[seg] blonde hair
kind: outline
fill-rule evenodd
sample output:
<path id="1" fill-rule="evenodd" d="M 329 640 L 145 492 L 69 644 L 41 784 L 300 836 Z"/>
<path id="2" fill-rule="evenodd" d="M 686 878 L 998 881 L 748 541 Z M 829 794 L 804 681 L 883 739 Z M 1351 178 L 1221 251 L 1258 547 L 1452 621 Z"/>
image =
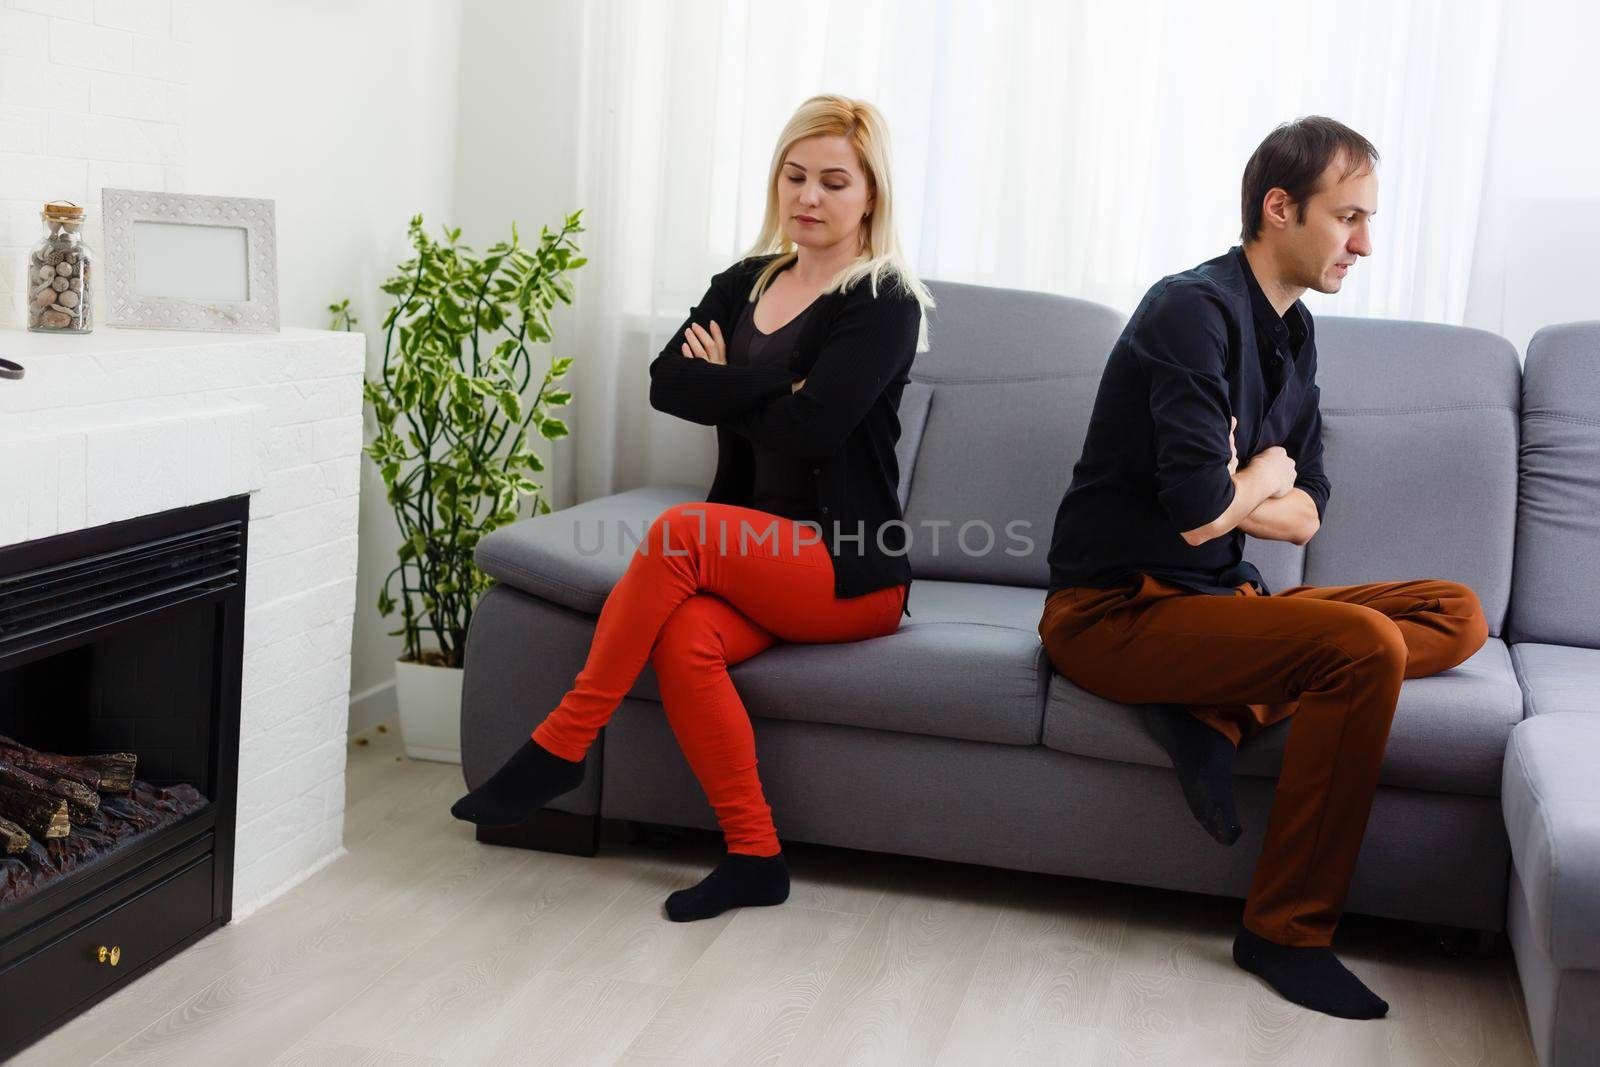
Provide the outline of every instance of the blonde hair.
<path id="1" fill-rule="evenodd" d="M 771 162 L 764 219 L 760 233 L 747 256 L 777 255 L 756 277 L 748 299 L 755 301 L 778 273 L 796 259 L 799 252 L 784 230 L 779 205 L 778 183 L 787 154 L 798 141 L 817 136 L 838 135 L 847 138 L 866 174 L 870 194 L 876 201 L 862 228 L 862 246 L 855 260 L 835 275 L 824 292 L 846 291 L 864 278 L 868 279 L 873 297 L 877 297 L 880 284 L 892 282 L 917 299 L 922 310 L 916 352 L 928 351 L 927 311 L 936 305 L 931 293 L 915 274 L 901 252 L 894 221 L 887 126 L 880 112 L 870 103 L 834 95 L 818 95 L 803 102 L 782 130 Z"/>

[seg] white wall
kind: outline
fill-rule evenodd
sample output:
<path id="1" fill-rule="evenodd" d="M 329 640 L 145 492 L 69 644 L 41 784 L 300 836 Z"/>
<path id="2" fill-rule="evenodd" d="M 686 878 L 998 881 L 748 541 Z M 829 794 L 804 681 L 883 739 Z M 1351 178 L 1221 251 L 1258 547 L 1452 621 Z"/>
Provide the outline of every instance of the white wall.
<path id="1" fill-rule="evenodd" d="M 328 305 L 349 296 L 362 329 L 368 331 L 368 377 L 376 377 L 382 358 L 381 321 L 390 299 L 377 288 L 410 253 L 405 228 L 418 211 L 432 227 L 451 215 L 455 169 L 456 92 L 462 6 L 459 0 L 344 0 L 334 3 L 300 0 L 210 0 L 195 6 L 191 119 L 188 130 L 188 191 L 210 194 L 271 197 L 276 200 L 283 325 L 326 328 Z M 392 694 L 393 665 L 402 642 L 386 632 L 399 627 L 398 614 L 384 619 L 375 606 L 381 581 L 393 565 L 399 540 L 383 484 L 369 460 L 362 457 L 359 560 L 351 677 L 351 731 L 395 718 Z"/>
<path id="2" fill-rule="evenodd" d="M 24 325 L 22 279 L 26 250 L 41 238 L 40 206 L 51 199 L 68 200 L 90 208 L 83 233 L 92 248 L 100 249 L 99 193 L 104 186 L 181 191 L 186 187 L 183 124 L 186 116 L 192 51 L 189 0 L 6 0 L 0 11 L 0 328 Z"/>
<path id="3" fill-rule="evenodd" d="M 558 229 L 566 216 L 585 206 L 578 202 L 578 96 L 583 20 L 580 0 L 546 0 L 537 4 L 509 0 L 473 0 L 463 12 L 452 226 L 461 226 L 462 240 L 480 252 L 498 241 L 509 240 L 513 220 L 525 247 L 536 244 L 541 226 Z M 558 413 L 572 432 L 566 439 L 534 442 L 547 470 L 533 479 L 543 482 L 552 509 L 575 504 L 573 468 L 585 400 L 583 361 L 579 358 L 565 380 L 575 395 L 575 405 Z M 562 306 L 553 317 L 554 342 L 533 354 L 536 371 L 544 366 L 550 355 L 582 355 L 571 346 L 575 325 L 571 312 Z"/>

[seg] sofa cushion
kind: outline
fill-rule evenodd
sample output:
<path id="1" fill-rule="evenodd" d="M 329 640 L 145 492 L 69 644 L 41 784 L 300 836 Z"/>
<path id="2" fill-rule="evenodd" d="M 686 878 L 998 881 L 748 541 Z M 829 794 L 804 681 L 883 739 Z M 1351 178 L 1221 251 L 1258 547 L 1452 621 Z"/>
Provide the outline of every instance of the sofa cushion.
<path id="1" fill-rule="evenodd" d="M 1600 756 L 1600 715 L 1551 713 L 1526 720 L 1514 730 L 1505 758 L 1502 799 L 1514 865 L 1527 900 L 1531 929 L 1557 968 L 1600 969 L 1600 778 L 1594 771 Z"/>
<path id="2" fill-rule="evenodd" d="M 1521 490 L 1516 535 L 1515 580 L 1509 624 L 1512 641 L 1600 647 L 1600 618 L 1594 608 L 1600 600 L 1600 439 L 1600 321 L 1547 327 L 1538 331 L 1528 344 L 1523 383 L 1522 406 Z"/>
<path id="3" fill-rule="evenodd" d="M 1522 717 L 1522 696 L 1505 643 L 1491 637 L 1473 657 L 1447 672 L 1404 681 L 1391 730 L 1380 780 L 1384 785 L 1486 796 L 1497 796 L 1507 736 Z M 1063 677 L 1051 673 L 1044 714 L 1043 741 L 1049 747 L 1074 754 L 1161 767 L 1171 766 L 1165 752 L 1147 733 L 1137 708 L 1089 694 Z M 1268 728 L 1241 746 L 1235 772 L 1260 777 L 1276 777 L 1292 720 Z"/>
<path id="4" fill-rule="evenodd" d="M 779 644 L 731 668 L 730 675 L 751 716 L 795 720 L 1014 745 L 1038 744 L 1043 672 L 1050 669 L 1036 631 L 1044 600 L 1043 589 L 922 580 L 914 582 L 911 616 L 891 635 L 852 643 L 819 645 Z M 660 700 L 653 669 L 646 668 L 630 695 Z"/>
<path id="5" fill-rule="evenodd" d="M 493 531 L 478 542 L 474 557 L 477 566 L 490 576 L 523 591 L 578 610 L 598 615 L 615 583 L 620 579 L 655 518 L 674 504 L 705 500 L 706 488 L 689 485 L 654 485 L 603 497 L 543 515 L 524 519 Z"/>
<path id="6" fill-rule="evenodd" d="M 1330 317 L 1317 319 L 1318 373 L 1323 419 L 1324 463 L 1331 485 L 1330 503 L 1319 531 L 1306 547 L 1304 582 L 1324 586 L 1433 577 L 1467 584 L 1478 595 L 1493 637 L 1501 634 L 1509 599 L 1518 488 L 1520 373 L 1515 347 L 1498 335 L 1462 327 L 1394 321 Z"/>
<path id="7" fill-rule="evenodd" d="M 1600 650 L 1559 645 L 1517 644 L 1511 647 L 1513 662 L 1524 690 L 1527 716 L 1561 712 L 1600 712 Z"/>

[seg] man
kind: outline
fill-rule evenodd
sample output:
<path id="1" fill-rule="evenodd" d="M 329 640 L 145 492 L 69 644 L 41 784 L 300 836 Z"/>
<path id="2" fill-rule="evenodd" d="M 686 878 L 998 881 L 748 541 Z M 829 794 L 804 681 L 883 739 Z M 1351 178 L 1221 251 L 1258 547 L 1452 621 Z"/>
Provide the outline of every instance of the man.
<path id="1" fill-rule="evenodd" d="M 1317 533 L 1331 492 L 1323 467 L 1313 321 L 1299 298 L 1308 289 L 1334 294 L 1355 262 L 1372 253 L 1368 225 L 1377 209 L 1377 152 L 1366 139 L 1335 120 L 1313 116 L 1277 127 L 1256 150 L 1243 173 L 1241 246 L 1187 271 L 1162 279 L 1145 295 L 1108 358 L 1081 455 L 1058 511 L 1050 553 L 1051 585 L 1038 631 L 1056 670 L 1089 692 L 1144 708 L 1147 725 L 1168 751 L 1194 816 L 1223 845 L 1239 838 L 1231 780 L 1236 745 L 1263 727 L 1292 716 L 1279 782 L 1233 952 L 1236 962 L 1298 1004 L 1345 1018 L 1380 1018 L 1388 1005 L 1345 968 L 1329 948 L 1361 844 L 1402 679 L 1430 675 L 1468 659 L 1486 641 L 1487 625 L 1473 590 L 1456 583 L 1426 580 L 1270 592 L 1242 554 L 1245 534 L 1304 545 Z"/>

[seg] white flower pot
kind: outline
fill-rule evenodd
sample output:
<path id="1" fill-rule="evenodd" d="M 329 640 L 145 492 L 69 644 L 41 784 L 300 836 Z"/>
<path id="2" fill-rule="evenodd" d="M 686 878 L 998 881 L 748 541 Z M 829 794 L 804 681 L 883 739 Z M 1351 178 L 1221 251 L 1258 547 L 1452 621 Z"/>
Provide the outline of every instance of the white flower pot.
<path id="1" fill-rule="evenodd" d="M 463 669 L 429 665 L 396 660 L 396 687 L 401 733 L 406 755 L 412 758 L 460 764 L 460 728 Z"/>

